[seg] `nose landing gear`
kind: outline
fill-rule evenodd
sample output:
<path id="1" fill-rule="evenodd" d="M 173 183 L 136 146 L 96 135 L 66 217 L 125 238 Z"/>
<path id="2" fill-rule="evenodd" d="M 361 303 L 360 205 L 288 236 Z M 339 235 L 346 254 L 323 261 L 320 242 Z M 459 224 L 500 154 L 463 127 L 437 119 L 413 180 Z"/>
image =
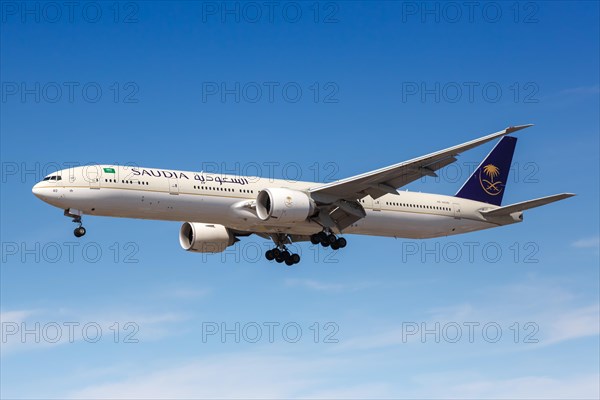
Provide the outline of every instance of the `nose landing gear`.
<path id="1" fill-rule="evenodd" d="M 78 224 L 78 227 L 74 229 L 74 236 L 79 238 L 80 237 L 84 236 L 86 234 L 86 230 L 82 225 L 82 216 L 81 218 L 82 213 L 81 211 L 72 209 L 68 209 L 64 211 L 64 215 L 72 218 L 72 222 Z"/>
<path id="2" fill-rule="evenodd" d="M 80 237 L 84 236 L 86 233 L 86 229 L 82 226 L 80 226 L 74 229 L 74 235 L 79 238 Z"/>

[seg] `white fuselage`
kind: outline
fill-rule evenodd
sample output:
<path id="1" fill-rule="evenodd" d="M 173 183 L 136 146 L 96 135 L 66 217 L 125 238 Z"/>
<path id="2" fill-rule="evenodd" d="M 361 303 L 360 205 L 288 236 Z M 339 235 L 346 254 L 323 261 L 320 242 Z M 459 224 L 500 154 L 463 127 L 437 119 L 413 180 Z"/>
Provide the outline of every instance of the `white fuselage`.
<path id="1" fill-rule="evenodd" d="M 267 188 L 286 188 L 305 191 L 319 183 L 279 180 L 272 179 L 134 167 L 106 166 L 102 165 L 67 169 L 51 175 L 61 177 L 51 180 L 43 180 L 33 187 L 34 194 L 46 202 L 62 209 L 76 209 L 87 215 L 218 224 L 240 231 L 264 233 L 283 233 L 299 235 L 308 235 L 322 231 L 322 226 L 309 220 L 300 223 L 282 224 L 272 220 L 262 221 L 251 206 L 260 191 Z M 431 238 L 480 230 L 519 221 L 515 219 L 490 222 L 483 217 L 479 210 L 498 208 L 489 204 L 450 196 L 404 191 L 374 199 L 368 196 L 359 200 L 366 212 L 366 216 L 345 229 L 343 233 L 406 238 Z"/>

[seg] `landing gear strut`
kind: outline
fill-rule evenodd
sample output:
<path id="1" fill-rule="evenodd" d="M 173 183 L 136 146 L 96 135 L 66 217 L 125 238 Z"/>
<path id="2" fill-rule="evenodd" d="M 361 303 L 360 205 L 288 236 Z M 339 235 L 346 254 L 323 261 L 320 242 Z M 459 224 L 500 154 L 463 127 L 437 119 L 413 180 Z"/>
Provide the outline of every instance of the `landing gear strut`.
<path id="1" fill-rule="evenodd" d="M 346 239 L 342 237 L 338 237 L 330 232 L 323 231 L 316 234 L 311 235 L 310 239 L 312 244 L 320 244 L 324 247 L 328 247 L 330 246 L 333 250 L 337 250 L 346 247 L 347 243 Z"/>
<path id="2" fill-rule="evenodd" d="M 270 261 L 274 260 L 278 263 L 284 263 L 288 266 L 291 266 L 300 262 L 300 255 L 294 253 L 290 253 L 287 248 L 285 244 L 291 242 L 288 236 L 283 234 L 279 234 L 272 237 L 276 247 L 270 250 L 266 251 L 265 258 Z"/>
<path id="3" fill-rule="evenodd" d="M 72 222 L 78 224 L 78 227 L 74 229 L 74 233 L 75 237 L 81 237 L 85 235 L 86 234 L 86 230 L 82 225 L 82 221 L 81 212 L 75 210 L 68 209 L 64 211 L 64 215 L 70 217 L 72 217 Z"/>

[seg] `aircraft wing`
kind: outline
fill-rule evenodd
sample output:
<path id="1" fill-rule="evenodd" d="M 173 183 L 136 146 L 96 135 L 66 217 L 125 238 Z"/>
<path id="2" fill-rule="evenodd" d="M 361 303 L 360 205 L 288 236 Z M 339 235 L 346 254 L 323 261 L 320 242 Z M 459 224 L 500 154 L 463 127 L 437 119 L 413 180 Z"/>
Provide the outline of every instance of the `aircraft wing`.
<path id="1" fill-rule="evenodd" d="M 463 152 L 498 138 L 531 126 L 532 124 L 510 127 L 498 132 L 452 147 L 403 162 L 351 177 L 311 188 L 309 191 L 316 201 L 330 204 L 342 199 L 352 201 L 369 195 L 376 199 L 388 193 L 397 194 L 397 189 L 424 176 L 436 176 L 436 171 L 456 161 L 456 156 Z"/>

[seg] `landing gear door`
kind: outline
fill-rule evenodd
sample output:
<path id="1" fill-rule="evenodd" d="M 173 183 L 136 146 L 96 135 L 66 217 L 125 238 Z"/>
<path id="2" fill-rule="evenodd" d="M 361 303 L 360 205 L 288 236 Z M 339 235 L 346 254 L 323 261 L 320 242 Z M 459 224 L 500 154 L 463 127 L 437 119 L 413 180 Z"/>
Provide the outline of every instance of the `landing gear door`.
<path id="1" fill-rule="evenodd" d="M 461 209 L 460 204 L 457 203 L 453 203 L 453 210 L 454 218 L 457 219 L 461 219 Z"/>
<path id="2" fill-rule="evenodd" d="M 176 178 L 170 178 L 168 179 L 169 183 L 169 193 L 173 195 L 177 195 L 179 194 L 178 181 Z"/>

